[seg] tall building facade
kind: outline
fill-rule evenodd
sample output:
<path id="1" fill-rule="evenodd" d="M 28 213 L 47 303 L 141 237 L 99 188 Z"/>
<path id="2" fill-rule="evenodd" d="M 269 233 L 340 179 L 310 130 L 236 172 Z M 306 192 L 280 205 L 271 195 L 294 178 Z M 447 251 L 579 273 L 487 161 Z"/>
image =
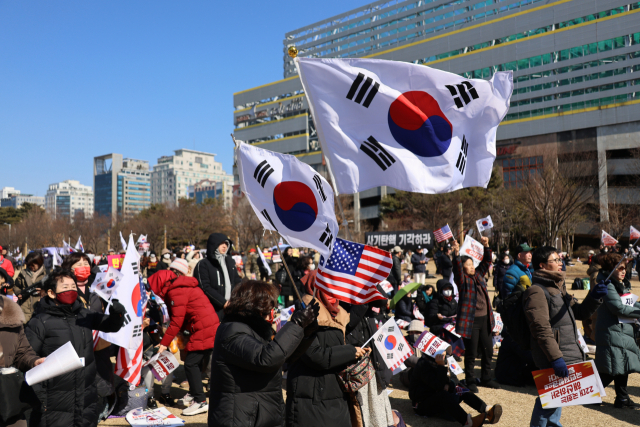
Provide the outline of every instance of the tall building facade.
<path id="1" fill-rule="evenodd" d="M 28 203 L 44 207 L 45 203 L 45 197 L 36 196 L 29 194 L 17 194 L 11 193 L 8 197 L 0 199 L 0 207 L 12 207 L 16 209 L 20 208 L 24 203 Z"/>
<path id="2" fill-rule="evenodd" d="M 151 173 L 148 161 L 127 158 L 123 158 L 121 154 L 112 153 L 94 158 L 94 214 L 108 216 L 114 221 L 119 217 L 128 218 L 149 207 L 151 203 Z"/>
<path id="3" fill-rule="evenodd" d="M 609 202 L 614 199 L 619 203 L 639 203 L 640 190 L 629 185 L 630 177 L 640 175 L 640 160 L 633 153 L 640 145 L 640 30 L 637 24 L 640 14 L 640 2 L 584 0 L 422 0 L 375 2 L 285 34 L 283 50 L 284 79 L 234 93 L 235 138 L 275 151 L 293 154 L 319 171 L 326 169 L 306 99 L 293 62 L 287 54 L 288 47 L 295 44 L 301 57 L 330 58 L 348 58 L 361 57 L 411 62 L 455 73 L 467 78 L 490 79 L 495 72 L 511 70 L 514 74 L 514 90 L 508 115 L 497 130 L 497 165 L 502 168 L 505 187 L 516 186 L 531 171 L 542 167 L 545 162 L 575 163 L 575 152 L 594 163 L 590 167 L 599 178 L 600 219 L 607 219 Z M 394 189 L 384 187 L 369 190 L 354 196 L 354 204 L 362 219 L 378 218 L 380 198 Z"/>
<path id="4" fill-rule="evenodd" d="M 189 187 L 203 180 L 211 180 L 215 182 L 233 183 L 233 176 L 226 173 L 222 168 L 222 164 L 215 161 L 215 154 L 186 149 L 174 150 L 174 155 L 160 157 L 151 174 L 151 202 L 163 204 L 177 204 L 180 198 L 189 198 Z"/>
<path id="5" fill-rule="evenodd" d="M 217 199 L 222 200 L 225 208 L 232 208 L 233 190 L 233 182 L 229 181 L 217 181 L 208 179 L 204 179 L 194 184 L 189 186 L 189 198 L 195 199 L 196 203 L 201 204 L 207 199 Z"/>
<path id="6" fill-rule="evenodd" d="M 50 184 L 47 192 L 45 196 L 45 208 L 52 216 L 57 218 L 62 217 L 73 219 L 76 215 L 81 213 L 87 218 L 93 217 L 94 207 L 94 196 L 92 186 L 82 185 L 79 181 L 73 180 L 66 180 L 59 183 Z"/>

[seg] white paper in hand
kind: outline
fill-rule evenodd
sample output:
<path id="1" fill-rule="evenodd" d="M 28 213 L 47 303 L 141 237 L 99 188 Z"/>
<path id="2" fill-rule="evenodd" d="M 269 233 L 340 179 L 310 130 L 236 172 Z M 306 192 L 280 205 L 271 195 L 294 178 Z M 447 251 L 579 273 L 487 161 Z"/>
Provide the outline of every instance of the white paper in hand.
<path id="1" fill-rule="evenodd" d="M 637 295 L 633 294 L 625 294 L 620 296 L 622 304 L 626 306 L 633 307 L 637 301 L 639 297 Z M 635 323 L 636 319 L 634 318 L 623 317 L 619 317 L 619 323 L 626 323 L 630 324 Z"/>
<path id="2" fill-rule="evenodd" d="M 77 354 L 71 343 L 72 342 L 68 342 L 46 357 L 45 361 L 39 365 L 26 372 L 25 377 L 27 384 L 31 386 L 38 383 L 72 371 L 83 367 L 84 364 Z"/>

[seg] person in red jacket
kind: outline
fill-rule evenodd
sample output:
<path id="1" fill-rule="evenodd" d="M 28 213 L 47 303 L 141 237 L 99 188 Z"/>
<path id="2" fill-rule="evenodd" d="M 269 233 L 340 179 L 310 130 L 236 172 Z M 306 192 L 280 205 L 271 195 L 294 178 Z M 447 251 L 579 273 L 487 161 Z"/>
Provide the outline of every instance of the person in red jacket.
<path id="1" fill-rule="evenodd" d="M 184 366 L 189 386 L 189 393 L 193 399 L 189 407 L 183 411 L 181 415 L 195 415 L 208 412 L 208 407 L 202 383 L 200 365 L 203 359 L 209 356 L 213 349 L 216 334 L 219 324 L 219 319 L 209 300 L 199 286 L 196 278 L 188 277 L 189 267 L 186 259 L 176 258 L 169 266 L 169 270 L 162 270 L 152 275 L 149 279 L 151 290 L 165 301 L 169 310 L 170 324 L 160 344 L 158 353 L 165 351 L 177 334 L 183 331 L 189 332 L 189 339 L 185 348 L 187 354 L 184 360 Z"/>
<path id="2" fill-rule="evenodd" d="M 0 245 L 0 268 L 2 268 L 13 278 L 15 272 L 14 269 L 12 262 L 8 259 L 2 255 L 3 248 Z"/>

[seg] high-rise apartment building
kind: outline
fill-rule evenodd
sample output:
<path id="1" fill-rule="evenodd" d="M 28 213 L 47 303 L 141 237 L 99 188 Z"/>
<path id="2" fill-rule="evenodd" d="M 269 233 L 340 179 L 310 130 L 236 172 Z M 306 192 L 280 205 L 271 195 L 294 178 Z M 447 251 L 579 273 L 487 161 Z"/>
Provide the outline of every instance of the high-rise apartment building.
<path id="1" fill-rule="evenodd" d="M 180 198 L 189 198 L 189 187 L 203 180 L 233 184 L 233 176 L 226 173 L 222 168 L 222 164 L 215 161 L 215 154 L 186 149 L 174 150 L 174 155 L 160 157 L 151 174 L 151 203 L 158 203 L 177 204 Z"/>
<path id="2" fill-rule="evenodd" d="M 87 218 L 93 217 L 94 207 L 94 194 L 91 186 L 83 185 L 79 181 L 71 180 L 66 180 L 58 183 L 50 184 L 47 192 L 45 196 L 45 208 L 52 216 L 57 218 L 62 217 L 73 219 L 76 215 L 81 213 Z"/>
<path id="3" fill-rule="evenodd" d="M 565 167 L 575 167 L 575 153 L 595 164 L 588 167 L 599 176 L 600 219 L 608 217 L 608 202 L 633 203 L 640 201 L 640 188 L 630 186 L 628 177 L 640 175 L 640 160 L 631 155 L 640 145 L 640 30 L 637 24 L 640 14 L 640 2 L 583 0 L 426 0 L 392 1 L 385 0 L 374 2 L 286 33 L 283 48 L 284 79 L 234 93 L 235 137 L 273 151 L 293 154 L 322 173 L 325 168 L 308 104 L 292 59 L 287 54 L 288 47 L 295 44 L 301 57 L 330 58 L 348 58 L 361 57 L 411 62 L 455 73 L 468 78 L 490 79 L 496 71 L 513 70 L 515 86 L 509 112 L 497 132 L 497 166 L 501 166 L 506 187 L 518 186 L 523 178 L 547 162 L 567 163 Z M 354 196 L 354 204 L 362 219 L 378 218 L 380 197 L 394 189 L 370 189 Z"/>
<path id="4" fill-rule="evenodd" d="M 151 194 L 150 169 L 148 161 L 125 158 L 120 154 L 113 153 L 94 158 L 94 214 L 109 216 L 114 222 L 117 217 L 128 218 L 149 207 L 151 203 Z"/>
<path id="5" fill-rule="evenodd" d="M 228 208 L 232 207 L 233 191 L 233 182 L 227 181 L 217 181 L 206 179 L 196 183 L 193 185 L 189 186 L 189 198 L 195 199 L 196 203 L 201 204 L 207 199 L 218 199 L 222 200 L 224 207 Z"/>

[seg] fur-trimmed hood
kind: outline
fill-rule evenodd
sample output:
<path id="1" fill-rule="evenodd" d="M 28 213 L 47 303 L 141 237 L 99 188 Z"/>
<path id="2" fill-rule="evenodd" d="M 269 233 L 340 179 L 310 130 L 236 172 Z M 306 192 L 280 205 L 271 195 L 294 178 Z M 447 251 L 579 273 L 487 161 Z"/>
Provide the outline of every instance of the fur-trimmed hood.
<path id="1" fill-rule="evenodd" d="M 2 296 L 0 299 L 0 328 L 14 328 L 20 326 L 22 326 L 25 321 L 25 317 L 24 314 L 17 303 L 16 303 L 10 298 Z"/>

